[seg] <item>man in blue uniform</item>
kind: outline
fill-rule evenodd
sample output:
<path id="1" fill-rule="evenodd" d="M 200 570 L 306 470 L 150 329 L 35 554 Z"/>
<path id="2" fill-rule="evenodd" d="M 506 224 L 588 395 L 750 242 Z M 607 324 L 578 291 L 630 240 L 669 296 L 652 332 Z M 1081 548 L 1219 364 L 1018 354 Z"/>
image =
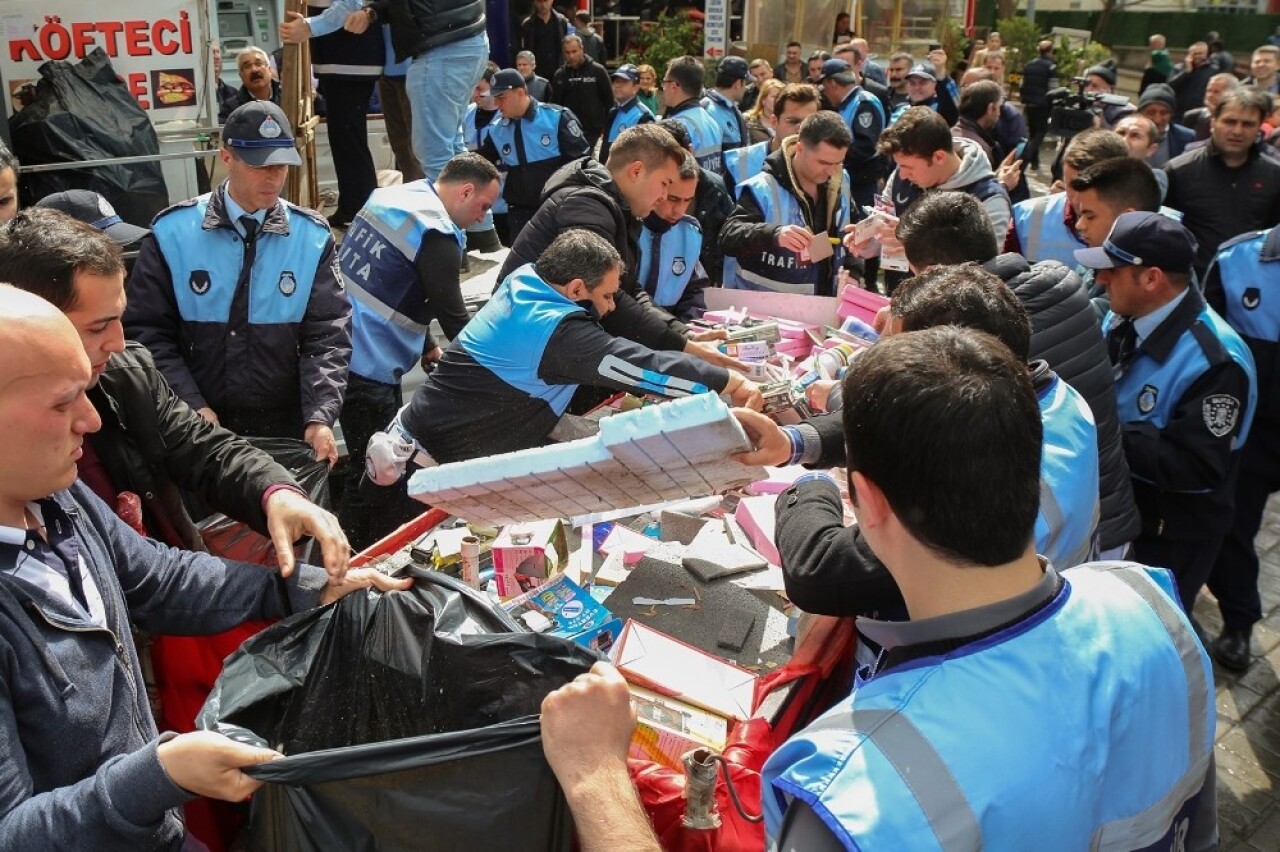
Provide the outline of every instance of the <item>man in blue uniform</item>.
<path id="1" fill-rule="evenodd" d="M 751 77 L 746 60 L 736 56 L 726 56 L 720 63 L 717 69 L 714 88 L 708 89 L 702 100 L 702 106 L 718 124 L 722 135 L 722 152 L 747 145 L 750 140 L 747 124 L 738 106 L 745 92 L 747 82 Z"/>
<path id="2" fill-rule="evenodd" d="M 1191 613 L 1197 593 L 1210 574 L 1222 539 L 1231 524 L 1233 487 L 1242 447 L 1247 440 L 1256 410 L 1257 390 L 1254 359 L 1237 333 L 1205 303 L 1198 288 L 1189 285 L 1197 246 L 1188 231 L 1179 223 L 1155 212 L 1133 212 L 1120 215 L 1101 246 L 1075 252 L 1084 267 L 1095 269 L 1097 281 L 1106 289 L 1112 306 L 1103 323 L 1114 368 L 1123 439 L 1144 529 L 1133 545 L 1135 559 L 1172 570 L 1185 612 Z"/>
<path id="3" fill-rule="evenodd" d="M 679 121 L 685 125 L 690 134 L 694 155 L 701 167 L 717 175 L 722 172 L 721 152 L 723 147 L 723 133 L 719 124 L 702 106 L 701 99 L 703 90 L 704 68 L 699 60 L 691 56 L 681 56 L 670 61 L 662 81 L 662 95 L 665 108 L 664 117 Z"/>
<path id="4" fill-rule="evenodd" d="M 911 621 L 859 619 L 858 627 L 885 649 L 873 665 L 861 669 L 849 696 L 778 748 L 762 770 L 764 812 L 770 847 L 785 850 L 988 848 L 1078 850 L 1114 837 L 1117 848 L 1209 850 L 1217 845 L 1213 760 L 1215 714 L 1210 663 L 1178 609 L 1166 571 L 1122 563 L 1095 563 L 1060 572 L 1036 557 L 1033 545 L 1042 427 L 1026 366 L 988 335 L 947 326 L 893 336 L 868 350 L 845 381 L 845 433 L 850 455 L 848 491 L 860 529 L 902 590 Z M 546 698 L 541 713 L 544 751 L 564 790 L 584 852 L 621 848 L 649 852 L 659 848 L 627 777 L 625 758 L 633 722 L 625 682 L 605 663 Z"/>
<path id="5" fill-rule="evenodd" d="M 1252 626 L 1261 619 L 1261 604 L 1258 587 L 1259 561 L 1253 542 L 1259 531 L 1269 495 L 1280 489 L 1280 227 L 1243 235 L 1226 243 L 1208 269 L 1204 287 L 1206 300 L 1243 339 L 1253 353 L 1258 376 L 1258 407 L 1241 457 L 1235 493 L 1234 517 L 1207 585 L 1218 599 L 1224 625 L 1221 636 L 1213 644 L 1213 654 L 1221 665 L 1236 672 L 1249 667 Z"/>
<path id="6" fill-rule="evenodd" d="M 242 435 L 304 437 L 320 459 L 338 460 L 332 427 L 338 415 L 348 372 L 350 305 L 335 274 L 335 244 L 326 221 L 314 212 L 279 199 L 289 166 L 301 164 L 286 117 L 278 106 L 257 100 L 234 111 L 223 128 L 221 158 L 229 173 L 228 180 L 213 192 L 171 207 L 157 216 L 142 247 L 129 282 L 129 302 L 125 315 L 126 332 L 150 350 L 159 369 L 178 396 L 208 419 Z"/>
<path id="7" fill-rule="evenodd" d="M 797 134 L 801 125 L 806 118 L 819 110 L 821 99 L 818 89 L 810 84 L 800 84 L 786 85 L 775 99 L 772 111 L 764 117 L 772 138 L 746 146 L 726 151 L 723 155 L 724 167 L 723 180 L 735 199 L 740 195 L 741 187 L 747 179 L 753 177 L 762 171 L 767 157 L 779 150 L 784 139 Z"/>
<path id="8" fill-rule="evenodd" d="M 505 171 L 503 195 L 508 207 L 508 227 L 510 240 L 514 242 L 539 205 L 543 188 L 550 176 L 562 165 L 589 152 L 589 147 L 582 128 L 572 110 L 561 106 L 540 103 L 529 96 L 522 76 L 516 69 L 503 69 L 494 75 L 489 89 L 503 117 L 490 122 L 487 138 L 481 141 L 479 153 Z"/>
<path id="9" fill-rule="evenodd" d="M 477 154 L 467 153 L 451 159 L 434 182 L 426 180 L 375 190 L 345 236 L 339 256 L 342 278 L 352 305 L 352 366 L 341 416 L 350 470 L 338 516 L 357 552 L 372 543 L 370 510 L 357 489 L 369 436 L 389 422 L 401 406 L 400 378 L 419 362 L 438 363 L 443 353 L 430 338 L 429 325 L 434 316 L 450 340 L 456 339 L 469 319 L 459 284 L 460 261 L 466 244 L 465 229 L 482 220 L 499 195 L 499 174 L 492 164 Z"/>
<path id="10" fill-rule="evenodd" d="M 850 203 L 843 161 L 852 136 L 840 115 L 823 110 L 804 120 L 796 137 L 784 141 L 779 151 L 767 157 L 763 172 L 745 181 L 737 206 L 720 231 L 720 244 L 725 256 L 724 287 L 733 288 L 834 296 L 843 252 L 838 240 L 850 217 Z"/>
<path id="11" fill-rule="evenodd" d="M 884 107 L 880 99 L 861 87 L 856 74 L 844 59 L 830 59 L 823 64 L 820 80 L 824 96 L 850 127 L 853 141 L 846 154 L 845 167 L 850 179 L 850 195 L 858 208 L 872 206 L 881 173 L 882 161 L 877 148 L 880 135 L 887 123 Z"/>
<path id="12" fill-rule="evenodd" d="M 699 167 L 690 153 L 680 167 L 677 178 L 644 221 L 639 240 L 640 258 L 637 280 L 656 305 L 680 319 L 686 320 L 700 316 L 705 307 L 701 292 L 708 283 L 708 275 L 700 260 L 703 247 L 703 232 L 698 220 L 687 213 L 697 194 Z"/>
<path id="13" fill-rule="evenodd" d="M 609 149 L 612 144 L 623 131 L 630 127 L 656 120 L 654 114 L 643 104 L 639 102 L 638 97 L 640 75 L 635 65 L 626 62 L 611 73 L 612 88 L 615 104 L 607 118 L 603 137 L 600 148 L 599 159 L 602 163 L 607 162 Z"/>
<path id="14" fill-rule="evenodd" d="M 439 364 L 388 428 L 369 440 L 365 470 L 374 485 L 398 485 L 397 493 L 380 495 L 365 485 L 371 497 L 401 504 L 382 513 L 388 528 L 422 511 L 422 504 L 401 500 L 407 463 L 423 467 L 543 445 L 581 384 L 673 398 L 706 392 L 726 392 L 736 404 L 759 407 L 759 389 L 740 375 L 681 353 L 656 351 L 606 332 L 597 321 L 611 311 L 620 282 L 621 258 L 614 248 L 593 232 L 573 229 L 556 238 L 535 262 L 516 269 L 446 351 Z"/>

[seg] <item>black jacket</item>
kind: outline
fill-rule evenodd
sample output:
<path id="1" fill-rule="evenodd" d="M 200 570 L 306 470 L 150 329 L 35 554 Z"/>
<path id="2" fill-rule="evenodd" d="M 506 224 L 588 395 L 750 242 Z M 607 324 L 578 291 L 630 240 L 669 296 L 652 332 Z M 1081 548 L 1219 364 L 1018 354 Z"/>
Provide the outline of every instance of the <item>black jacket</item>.
<path id="1" fill-rule="evenodd" d="M 639 254 L 638 240 L 642 224 L 631 212 L 607 169 L 590 155 L 562 166 L 547 182 L 540 207 L 517 237 L 498 275 L 499 283 L 518 267 L 535 261 L 559 234 L 570 228 L 584 228 L 601 236 L 618 250 L 624 265 L 621 288 L 616 298 L 615 309 L 600 322 L 607 332 L 658 350 L 681 351 L 686 343 L 684 324 L 656 306 L 638 285 L 636 278 Z"/>
<path id="2" fill-rule="evenodd" d="M 1175 71 L 1167 81 L 1175 93 L 1176 101 L 1175 115 L 1182 115 L 1189 111 L 1202 106 L 1209 79 L 1218 72 L 1211 63 L 1207 62 L 1193 70 L 1187 70 L 1185 66 Z"/>
<path id="3" fill-rule="evenodd" d="M 410 59 L 432 48 L 464 39 L 485 32 L 486 24 L 484 0 L 377 0 L 372 3 L 379 20 L 390 25 L 391 38 L 397 61 Z"/>
<path id="4" fill-rule="evenodd" d="M 615 104 L 609 73 L 603 66 L 588 57 L 578 67 L 562 66 L 553 75 L 551 85 L 552 102 L 567 107 L 578 118 L 589 141 L 594 142 L 602 134 L 608 114 Z"/>
<path id="5" fill-rule="evenodd" d="M 1019 88 L 1020 101 L 1024 106 L 1043 107 L 1048 106 L 1047 94 L 1051 87 L 1051 83 L 1057 75 L 1057 66 L 1051 57 L 1039 56 L 1024 65 L 1022 81 Z"/>
<path id="6" fill-rule="evenodd" d="M 564 62 L 562 47 L 563 40 L 569 32 L 570 23 L 565 16 L 552 9 L 550 18 L 545 24 L 532 13 L 520 23 L 520 49 L 532 52 L 535 56 L 535 68 L 550 80 L 556 71 Z"/>
<path id="7" fill-rule="evenodd" d="M 193 550 L 204 550 L 199 534 L 183 504 L 179 488 L 200 496 L 210 507 L 267 535 L 267 524 L 262 502 L 265 491 L 273 485 L 299 486 L 289 472 L 265 453 L 225 428 L 209 423 L 174 394 L 143 345 L 130 342 L 123 353 L 112 355 L 96 386 L 89 390 L 89 397 L 103 422 L 101 430 L 89 437 L 94 450 L 116 489 L 137 493 L 142 500 L 145 524 L 152 537 Z"/>
<path id="8" fill-rule="evenodd" d="M 700 223 L 703 233 L 703 241 L 700 259 L 710 281 L 717 285 L 723 282 L 723 255 L 719 243 L 719 235 L 727 218 L 734 208 L 734 202 L 727 188 L 723 177 L 700 168 L 693 208 L 690 212 Z"/>

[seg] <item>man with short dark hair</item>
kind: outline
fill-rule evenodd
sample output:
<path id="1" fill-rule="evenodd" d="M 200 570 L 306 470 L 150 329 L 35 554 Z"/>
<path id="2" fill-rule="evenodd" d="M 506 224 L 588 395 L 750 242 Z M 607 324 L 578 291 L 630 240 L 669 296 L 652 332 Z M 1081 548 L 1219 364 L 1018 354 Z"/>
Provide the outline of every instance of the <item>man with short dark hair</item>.
<path id="1" fill-rule="evenodd" d="M 907 75 L 914 64 L 914 59 L 909 53 L 899 52 L 892 55 L 888 68 L 889 112 L 891 117 L 896 113 L 899 107 L 903 104 L 909 103 L 910 97 Z"/>
<path id="2" fill-rule="evenodd" d="M 713 281 L 720 282 L 723 278 L 724 260 L 717 237 L 725 221 L 734 208 L 734 201 L 722 177 L 698 166 L 695 196 L 689 215 L 698 222 L 702 232 L 707 238 L 701 240 L 700 258 L 704 273 Z M 692 143 L 685 125 L 673 119 L 663 119 L 656 124 L 670 133 L 683 148 L 692 154 Z"/>
<path id="3" fill-rule="evenodd" d="M 811 53 L 807 61 L 807 76 L 805 82 L 816 85 L 820 83 L 821 70 L 823 63 L 832 58 L 828 51 L 819 49 Z"/>
<path id="4" fill-rule="evenodd" d="M 760 173 L 768 155 L 777 151 L 785 139 L 796 134 L 805 119 L 819 110 L 821 99 L 818 89 L 810 84 L 789 84 L 780 91 L 774 101 L 773 109 L 765 118 L 772 135 L 769 139 L 724 153 L 724 170 L 723 177 L 727 186 L 735 198 L 740 194 L 741 185 L 750 177 Z"/>
<path id="5" fill-rule="evenodd" d="M 993 133 L 999 119 L 1004 96 L 1003 90 L 999 84 L 991 80 L 982 80 L 966 86 L 962 91 L 959 108 L 960 117 L 954 128 L 954 135 L 970 140 L 979 146 L 986 155 L 993 170 L 997 169 L 1003 159 L 998 142 Z"/>
<path id="6" fill-rule="evenodd" d="M 1164 203 L 1184 214 L 1183 223 L 1194 236 L 1198 245 L 1195 268 L 1198 275 L 1202 275 L 1219 248 L 1237 235 L 1280 224 L 1280 162 L 1265 154 L 1258 136 L 1259 128 L 1271 112 L 1272 100 L 1270 95 L 1243 87 L 1224 94 L 1215 111 L 1209 144 L 1183 154 L 1166 164 L 1169 186 Z"/>
<path id="7" fill-rule="evenodd" d="M 1134 541 L 1134 558 L 1171 569 L 1185 612 L 1191 613 L 1199 590 L 1208 578 L 1232 516 L 1232 484 L 1257 406 L 1256 372 L 1251 352 L 1233 329 L 1205 304 L 1198 288 L 1190 285 L 1196 247 L 1191 233 L 1179 223 L 1158 213 L 1133 212 L 1120 215 L 1102 245 L 1076 252 L 1081 265 L 1097 270 L 1097 280 L 1107 291 L 1112 309 L 1103 322 L 1114 372 L 1125 448 L 1143 524 L 1142 534 Z"/>
<path id="8" fill-rule="evenodd" d="M 257 100 L 233 111 L 223 129 L 220 157 L 229 174 L 227 181 L 211 193 L 171 207 L 154 218 L 152 233 L 144 242 L 129 282 L 130 301 L 124 319 L 129 336 L 146 346 L 176 394 L 208 419 L 244 435 L 304 438 L 320 460 L 338 461 L 332 427 L 339 413 L 348 370 L 350 306 L 335 273 L 335 244 L 326 221 L 314 212 L 280 199 L 289 166 L 301 164 L 286 115 L 277 105 Z"/>
<path id="9" fill-rule="evenodd" d="M 707 90 L 701 105 L 718 124 L 722 135 L 722 152 L 747 145 L 750 140 L 746 122 L 739 108 L 750 74 L 746 60 L 736 56 L 728 56 L 721 60 L 717 68 L 714 88 Z"/>
<path id="10" fill-rule="evenodd" d="M 801 58 L 802 45 L 798 42 L 792 41 L 785 46 L 785 60 L 774 67 L 773 76 L 784 83 L 801 83 L 806 82 L 807 66 Z"/>
<path id="11" fill-rule="evenodd" d="M 574 14 L 574 34 L 578 36 L 587 55 L 592 61 L 604 67 L 606 60 L 606 54 L 604 42 L 600 35 L 592 28 L 591 13 L 587 10 L 581 9 Z"/>
<path id="12" fill-rule="evenodd" d="M 1280 63 L 1280 48 L 1272 44 L 1268 44 L 1255 49 L 1251 58 L 1251 75 L 1243 81 L 1244 85 L 1248 85 L 1273 95 L 1280 94 Z"/>
<path id="13" fill-rule="evenodd" d="M 568 19 L 552 7 L 552 0 L 533 0 L 530 14 L 520 23 L 520 47 L 534 55 L 536 68 L 541 69 L 544 75 L 552 77 L 565 60 L 562 51 L 563 40 L 570 33 L 571 29 Z"/>
<path id="14" fill-rule="evenodd" d="M 846 154 L 845 168 L 850 180 L 850 196 L 859 209 L 873 204 L 882 169 L 882 162 L 877 146 L 880 135 L 887 123 L 887 117 L 884 106 L 879 99 L 861 87 L 856 73 L 844 59 L 830 59 L 823 64 L 820 79 L 823 94 L 832 107 L 849 125 L 853 141 Z"/>
<path id="15" fill-rule="evenodd" d="M 705 309 L 703 291 L 710 281 L 701 259 L 704 249 L 704 236 L 702 224 L 689 212 L 696 199 L 700 169 L 690 153 L 681 165 L 677 178 L 644 221 L 639 241 L 640 257 L 637 277 L 640 284 L 656 305 L 680 319 L 692 319 L 700 316 Z"/>
<path id="16" fill-rule="evenodd" d="M 722 171 L 721 153 L 723 146 L 723 132 L 719 124 L 703 106 L 701 102 L 704 70 L 700 61 L 693 56 L 681 56 L 670 61 L 662 81 L 662 95 L 665 108 L 663 118 L 678 120 L 685 125 L 691 137 L 694 155 L 701 167 L 717 175 Z"/>
<path id="17" fill-rule="evenodd" d="M 1115 133 L 1125 141 L 1129 157 L 1145 163 L 1158 147 L 1158 131 L 1154 122 L 1138 113 L 1121 119 L 1115 127 Z M 1162 169 L 1154 169 L 1153 174 L 1159 186 L 1162 201 L 1167 192 L 1168 182 L 1167 173 Z"/>
<path id="18" fill-rule="evenodd" d="M 581 384 L 674 398 L 707 392 L 726 392 L 737 404 L 759 407 L 760 397 L 756 386 L 739 375 L 686 354 L 656 351 L 608 333 L 598 322 L 612 311 L 620 285 L 622 258 L 610 243 L 588 230 L 572 229 L 558 236 L 533 263 L 521 266 L 505 278 L 490 300 L 446 350 L 438 365 L 388 427 L 370 440 L 365 467 L 372 484 L 403 487 L 408 462 L 420 468 L 543 445 Z M 381 520 L 386 531 L 421 512 L 421 503 L 400 501 L 404 512 L 383 510 Z"/>
<path id="19" fill-rule="evenodd" d="M 885 649 L 863 671 L 849 696 L 777 749 L 761 771 L 768 842 L 780 849 L 827 850 L 939 845 L 978 849 L 1051 832 L 1055 846 L 1071 850 L 1118 831 L 1162 847 L 1185 842 L 1188 849 L 1212 849 L 1218 838 L 1213 766 L 1214 719 L 1211 666 L 1172 599 L 1167 573 L 1135 565 L 1095 564 L 1059 572 L 1036 558 L 1033 543 L 1043 428 L 1028 371 L 1002 344 L 979 331 L 944 327 L 893 336 L 866 351 L 844 381 L 849 498 L 866 541 L 901 590 L 911 620 L 859 619 L 858 629 Z M 627 776 L 625 755 L 635 722 L 622 677 L 604 663 L 546 698 L 541 713 L 544 750 L 566 794 L 584 852 L 614 849 L 655 852 L 659 847 Z M 825 489 L 840 501 L 834 480 L 796 486 Z M 1056 719 L 1055 736 L 1045 739 L 1045 716 Z M 1082 763 L 1100 768 L 1086 775 L 1078 770 Z M 1067 748 L 1077 759 L 1058 759 Z"/>
<path id="20" fill-rule="evenodd" d="M 1208 45 L 1204 42 L 1195 42 L 1188 47 L 1184 58 L 1183 67 L 1175 71 L 1168 79 L 1168 83 L 1176 95 L 1176 113 L 1181 116 L 1198 107 L 1203 103 L 1208 80 L 1215 74 L 1228 69 L 1218 69 L 1210 62 Z"/>
<path id="21" fill-rule="evenodd" d="M 607 116 L 614 104 L 613 91 L 608 71 L 586 53 L 581 39 L 576 33 L 565 37 L 563 44 L 565 62 L 552 77 L 552 101 L 566 108 L 580 121 L 588 152 L 593 148 L 603 132 Z"/>
<path id="22" fill-rule="evenodd" d="M 784 140 L 779 150 L 766 158 L 763 171 L 743 183 L 738 203 L 720 231 L 720 245 L 726 257 L 724 287 L 731 288 L 835 296 L 843 253 L 839 242 L 843 227 L 851 221 L 849 189 L 843 170 L 844 157 L 852 139 L 848 127 L 837 113 L 820 111 L 803 120 L 796 138 Z"/>

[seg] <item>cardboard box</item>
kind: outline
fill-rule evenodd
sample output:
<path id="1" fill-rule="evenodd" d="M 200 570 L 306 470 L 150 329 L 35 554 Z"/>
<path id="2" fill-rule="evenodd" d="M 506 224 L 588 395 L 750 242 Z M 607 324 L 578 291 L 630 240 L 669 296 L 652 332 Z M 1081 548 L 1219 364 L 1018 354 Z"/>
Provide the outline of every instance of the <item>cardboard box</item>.
<path id="1" fill-rule="evenodd" d="M 495 586 L 500 598 L 505 599 L 516 597 L 541 586 L 559 571 L 567 554 L 566 540 L 561 522 L 557 519 L 522 523 L 504 527 L 492 547 Z"/>
<path id="2" fill-rule="evenodd" d="M 546 633 L 570 639 L 580 645 L 607 653 L 618 639 L 624 626 L 622 620 L 616 617 L 580 586 L 562 574 L 553 578 L 540 587 L 503 603 L 501 607 L 529 632 Z"/>
<path id="3" fill-rule="evenodd" d="M 651 761 L 683 772 L 681 757 L 690 750 L 706 747 L 718 752 L 724 749 L 728 735 L 728 721 L 724 718 L 678 700 L 638 686 L 630 685 L 633 706 L 637 713 L 637 722 L 629 750 L 629 757 Z"/>
<path id="4" fill-rule="evenodd" d="M 633 620 L 628 620 L 611 654 L 614 664 L 629 682 L 729 719 L 746 720 L 752 714 L 757 677 L 752 673 L 682 642 L 666 634 Z"/>

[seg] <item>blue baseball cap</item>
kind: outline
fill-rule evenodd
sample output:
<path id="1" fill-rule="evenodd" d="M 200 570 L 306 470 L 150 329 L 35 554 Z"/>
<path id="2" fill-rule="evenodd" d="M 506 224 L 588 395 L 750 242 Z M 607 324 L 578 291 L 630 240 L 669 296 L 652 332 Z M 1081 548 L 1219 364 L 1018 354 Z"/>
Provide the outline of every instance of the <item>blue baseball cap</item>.
<path id="1" fill-rule="evenodd" d="M 1116 220 L 1109 234 L 1100 247 L 1074 250 L 1075 259 L 1084 267 L 1094 269 L 1109 269 L 1125 266 L 1147 266 L 1175 273 L 1186 273 L 1193 267 L 1197 246 L 1194 236 L 1179 222 L 1159 213 L 1144 211 L 1123 213 Z"/>
<path id="2" fill-rule="evenodd" d="M 491 81 L 491 95 L 495 96 L 514 89 L 527 89 L 526 81 L 517 69 L 502 69 L 495 73 Z"/>
<path id="3" fill-rule="evenodd" d="M 222 143 L 231 149 L 237 157 L 253 167 L 281 165 L 298 166 L 301 162 L 289 122 L 282 109 L 272 101 L 254 100 L 240 106 L 229 115 L 222 129 Z"/>
<path id="4" fill-rule="evenodd" d="M 841 85 L 850 85 L 858 81 L 849 63 L 843 59 L 833 58 L 825 61 L 822 66 L 818 81 L 821 82 L 830 79 Z"/>
<path id="5" fill-rule="evenodd" d="M 937 77 L 932 67 L 923 63 L 917 63 L 911 67 L 905 76 L 908 78 L 913 77 L 919 77 L 936 81 Z"/>
<path id="6" fill-rule="evenodd" d="M 619 78 L 626 79 L 634 83 L 638 83 L 640 78 L 638 68 L 633 64 L 628 63 L 618 66 L 611 74 L 611 78 Z"/>

